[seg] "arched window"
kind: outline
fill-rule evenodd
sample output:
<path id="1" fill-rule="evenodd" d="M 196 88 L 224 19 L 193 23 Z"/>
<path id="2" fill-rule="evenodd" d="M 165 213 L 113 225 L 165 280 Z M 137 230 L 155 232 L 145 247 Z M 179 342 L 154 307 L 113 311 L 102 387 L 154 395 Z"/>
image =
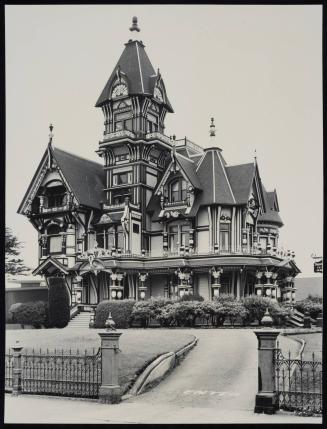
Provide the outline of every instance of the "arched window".
<path id="1" fill-rule="evenodd" d="M 59 185 L 57 181 L 52 184 L 47 185 L 47 186 L 44 193 L 46 198 L 45 205 L 48 208 L 59 207 L 65 204 L 66 194 L 66 187 L 60 184 Z"/>
<path id="2" fill-rule="evenodd" d="M 185 180 L 181 178 L 171 183 L 170 188 L 170 198 L 171 202 L 176 202 L 185 200 L 187 196 L 187 184 Z"/>

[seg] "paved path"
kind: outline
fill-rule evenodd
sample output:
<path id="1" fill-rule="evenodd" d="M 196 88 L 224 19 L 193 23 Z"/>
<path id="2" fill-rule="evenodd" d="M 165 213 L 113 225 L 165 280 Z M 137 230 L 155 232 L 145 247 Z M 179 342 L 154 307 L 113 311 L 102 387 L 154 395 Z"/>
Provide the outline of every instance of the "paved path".
<path id="1" fill-rule="evenodd" d="M 280 412 L 272 416 L 253 413 L 254 402 L 257 386 L 257 340 L 252 331 L 243 329 L 223 330 L 188 330 L 199 338 L 199 343 L 186 357 L 184 361 L 159 385 L 150 391 L 139 396 L 130 398 L 117 405 L 107 405 L 89 401 L 23 395 L 16 398 L 6 394 L 5 409 L 5 422 L 10 423 L 18 422 L 33 423 L 288 423 L 321 423 L 321 418 L 307 418 L 295 416 L 290 413 Z"/>

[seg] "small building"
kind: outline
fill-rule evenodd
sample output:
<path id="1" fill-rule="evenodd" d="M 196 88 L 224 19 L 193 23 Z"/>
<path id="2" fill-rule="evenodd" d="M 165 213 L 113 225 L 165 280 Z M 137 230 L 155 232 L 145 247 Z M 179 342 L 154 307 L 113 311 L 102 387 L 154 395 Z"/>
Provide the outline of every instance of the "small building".
<path id="1" fill-rule="evenodd" d="M 19 303 L 23 303 L 37 301 L 41 301 L 48 302 L 48 288 L 43 278 L 38 276 L 17 276 L 10 278 L 6 278 L 5 293 L 5 313 L 6 321 L 11 320 L 11 315 L 9 312 L 10 307 L 14 304 Z"/>
<path id="2" fill-rule="evenodd" d="M 266 191 L 256 159 L 240 165 L 228 165 L 216 140 L 214 120 L 210 124 L 207 141 L 195 143 L 187 138 L 168 137 L 165 133 L 165 117 L 173 112 L 162 74 L 152 66 L 141 40 L 129 40 L 101 93 L 95 105 L 104 114 L 104 132 L 96 151 L 103 162 L 96 163 L 54 146 L 51 126 L 50 140 L 18 211 L 27 217 L 39 234 L 39 263 L 33 273 L 47 277 L 63 275 L 73 304 L 95 304 L 105 299 L 145 299 L 156 296 L 175 297 L 188 293 L 199 294 L 208 300 L 222 293 L 234 294 L 238 298 L 255 294 L 289 302 L 295 300 L 294 277 L 300 272 L 294 260 L 294 252 L 279 249 L 279 230 L 283 225 L 280 215 L 276 190 Z"/>

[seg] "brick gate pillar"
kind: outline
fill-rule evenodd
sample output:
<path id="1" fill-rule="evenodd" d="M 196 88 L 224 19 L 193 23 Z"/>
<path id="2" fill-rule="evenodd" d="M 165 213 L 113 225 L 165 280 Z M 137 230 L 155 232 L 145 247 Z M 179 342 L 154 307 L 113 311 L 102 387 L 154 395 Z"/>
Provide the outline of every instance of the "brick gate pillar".
<path id="1" fill-rule="evenodd" d="M 119 374 L 119 339 L 122 333 L 116 331 L 114 322 L 109 313 L 109 317 L 106 322 L 106 331 L 99 333 L 101 339 L 102 377 L 102 381 L 99 390 L 99 402 L 106 403 L 117 403 L 121 401 L 121 389 L 118 378 Z"/>
<path id="2" fill-rule="evenodd" d="M 276 341 L 280 331 L 273 329 L 262 329 L 260 330 L 255 330 L 254 332 L 258 340 L 258 392 L 255 399 L 255 407 L 254 412 L 259 413 L 274 414 L 278 409 L 278 400 L 275 383 L 275 372 L 274 355 L 276 347 Z"/>

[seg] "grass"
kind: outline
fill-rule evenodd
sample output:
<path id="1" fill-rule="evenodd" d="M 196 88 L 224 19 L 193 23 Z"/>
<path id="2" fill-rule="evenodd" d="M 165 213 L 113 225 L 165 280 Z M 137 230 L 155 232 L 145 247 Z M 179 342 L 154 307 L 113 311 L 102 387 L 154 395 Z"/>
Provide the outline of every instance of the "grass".
<path id="1" fill-rule="evenodd" d="M 167 329 L 153 330 L 135 329 L 127 330 L 121 331 L 123 332 L 120 338 L 121 359 L 120 376 L 120 382 L 123 387 L 123 391 L 126 392 L 128 388 L 147 365 L 160 355 L 167 352 L 175 352 L 191 342 L 195 337 L 192 335 Z M 46 351 L 46 349 L 52 350 L 68 350 L 84 352 L 86 349 L 89 353 L 100 348 L 100 338 L 97 332 L 102 332 L 105 330 L 89 329 L 78 329 L 74 330 L 68 329 L 28 329 L 24 330 L 6 330 L 6 349 L 9 349 L 18 339 L 26 351 L 32 351 L 32 349 Z"/>

